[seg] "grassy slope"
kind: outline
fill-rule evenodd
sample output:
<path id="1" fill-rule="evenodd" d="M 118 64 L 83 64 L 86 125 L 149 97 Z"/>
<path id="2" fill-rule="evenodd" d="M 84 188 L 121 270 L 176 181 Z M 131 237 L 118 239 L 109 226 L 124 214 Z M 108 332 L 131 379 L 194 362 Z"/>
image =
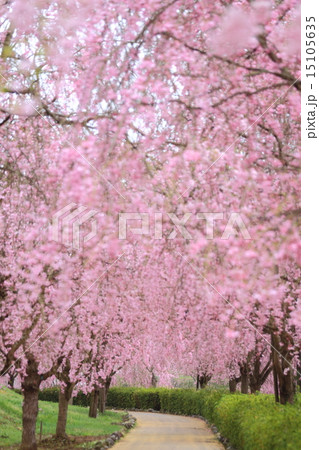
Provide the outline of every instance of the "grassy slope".
<path id="1" fill-rule="evenodd" d="M 22 420 L 22 405 L 23 397 L 16 393 L 5 388 L 0 388 L 0 446 L 16 444 L 21 442 Z M 67 425 L 67 434 L 72 435 L 85 435 L 96 436 L 109 434 L 122 428 L 116 425 L 111 425 L 111 422 L 121 422 L 121 415 L 108 410 L 105 414 L 94 419 L 88 417 L 88 408 L 76 406 L 69 406 L 68 420 Z M 37 425 L 37 433 L 39 433 L 41 420 L 43 424 L 43 435 L 54 434 L 56 425 L 58 409 L 58 404 L 49 402 L 39 401 L 39 411 Z"/>

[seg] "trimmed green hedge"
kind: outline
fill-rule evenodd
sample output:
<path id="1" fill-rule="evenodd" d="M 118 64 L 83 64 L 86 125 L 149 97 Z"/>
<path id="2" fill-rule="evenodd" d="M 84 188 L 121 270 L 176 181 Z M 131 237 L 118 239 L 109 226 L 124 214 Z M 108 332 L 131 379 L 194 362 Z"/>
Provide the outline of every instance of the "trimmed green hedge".
<path id="1" fill-rule="evenodd" d="M 300 448 L 301 434 L 301 415 L 300 394 L 296 395 L 295 404 L 280 405 L 274 401 L 274 396 L 263 394 L 247 395 L 238 393 L 231 394 L 225 389 L 212 390 L 208 389 L 197 391 L 193 389 L 139 388 L 113 387 L 108 391 L 107 402 L 108 407 L 128 409 L 134 408 L 144 410 L 152 410 L 185 415 L 196 415 L 204 417 L 210 423 L 214 423 L 218 428 L 221 434 L 228 439 L 232 446 L 240 450 L 273 450 L 296 450 Z M 41 390 L 38 399 L 47 401 L 58 402 L 59 388 L 55 387 Z M 89 406 L 89 396 L 80 392 L 73 399 L 73 405 Z"/>
<path id="2" fill-rule="evenodd" d="M 301 420 L 300 395 L 296 396 L 295 404 L 282 405 L 274 402 L 273 396 L 260 394 L 254 395 L 238 395 L 224 396 L 216 406 L 214 416 L 214 421 L 222 435 L 226 436 L 229 441 L 238 449 L 252 450 L 259 449 L 263 450 L 270 449 L 283 450 L 290 449 L 292 450 L 299 449 L 301 444 Z"/>
<path id="3" fill-rule="evenodd" d="M 56 402 L 56 404 L 59 400 L 59 387 L 52 387 L 50 388 L 46 388 L 39 391 L 39 400 L 46 401 Z M 84 394 L 83 392 L 79 391 L 76 396 L 73 397 L 73 405 L 87 407 L 85 406 L 89 406 L 90 401 L 89 396 L 89 394 Z"/>
<path id="4" fill-rule="evenodd" d="M 298 450 L 301 445 L 301 417 L 300 394 L 297 395 L 294 405 L 282 405 L 275 403 L 273 395 L 261 394 L 248 395 L 239 393 L 231 394 L 225 390 L 206 390 L 197 391 L 190 389 L 168 389 L 162 388 L 154 389 L 113 387 L 108 391 L 107 404 L 111 407 L 128 409 L 133 408 L 146 410 L 151 409 L 158 411 L 187 415 L 200 415 L 217 426 L 221 434 L 238 450 L 274 450 Z"/>
<path id="5" fill-rule="evenodd" d="M 79 391 L 76 396 L 73 397 L 73 405 L 78 406 L 86 407 L 90 405 L 90 394 L 86 394 L 81 391 Z"/>
<path id="6" fill-rule="evenodd" d="M 164 390 L 160 388 L 158 389 L 130 388 L 119 388 L 115 387 L 109 389 L 107 396 L 107 405 L 109 406 L 127 409 L 133 408 L 146 410 L 151 409 L 158 411 L 162 410 L 161 409 L 160 391 Z"/>
<path id="7" fill-rule="evenodd" d="M 59 387 L 53 387 L 49 388 L 46 388 L 39 391 L 39 400 L 45 401 L 58 402 L 59 400 Z"/>
<path id="8" fill-rule="evenodd" d="M 116 387 L 111 387 L 108 393 L 107 400 L 107 405 L 111 407 L 127 409 L 131 408 L 160 411 L 186 415 L 199 415 L 204 417 L 212 423 L 212 410 L 219 401 L 223 395 L 228 395 L 227 389 L 211 390 L 207 389 L 198 391 L 191 389 L 177 389 L 155 388 L 148 389 L 142 388 Z"/>

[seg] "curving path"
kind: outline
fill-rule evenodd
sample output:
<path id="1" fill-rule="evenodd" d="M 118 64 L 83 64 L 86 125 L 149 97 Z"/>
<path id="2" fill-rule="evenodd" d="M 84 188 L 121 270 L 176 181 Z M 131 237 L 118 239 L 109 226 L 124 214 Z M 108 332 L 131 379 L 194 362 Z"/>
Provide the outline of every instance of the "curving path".
<path id="1" fill-rule="evenodd" d="M 221 450 L 225 448 L 222 445 L 204 422 L 200 419 L 189 417 L 165 414 L 142 412 L 135 412 L 130 412 L 137 420 L 135 428 L 133 429 L 114 446 L 115 450 L 212 450 Z"/>

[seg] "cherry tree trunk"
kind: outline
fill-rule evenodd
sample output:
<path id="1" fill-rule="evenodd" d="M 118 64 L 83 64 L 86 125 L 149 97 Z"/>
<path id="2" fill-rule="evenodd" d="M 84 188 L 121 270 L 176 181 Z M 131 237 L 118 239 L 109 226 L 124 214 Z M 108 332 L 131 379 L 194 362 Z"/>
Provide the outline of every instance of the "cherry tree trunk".
<path id="1" fill-rule="evenodd" d="M 204 375 L 197 375 L 197 378 L 196 389 L 204 389 L 207 385 L 211 378 L 211 376 L 206 374 L 202 374 Z"/>
<path id="2" fill-rule="evenodd" d="M 22 383 L 22 389 L 24 398 L 22 410 L 22 421 L 23 427 L 21 449 L 24 450 L 33 450 L 37 449 L 36 438 L 36 424 L 38 412 L 38 397 L 41 378 L 38 372 L 38 363 L 33 359 L 29 359 L 27 365 L 26 375 Z"/>
<path id="3" fill-rule="evenodd" d="M 91 392 L 90 400 L 89 417 L 96 418 L 97 416 L 98 406 L 99 394 L 99 390 L 100 389 L 96 388 Z"/>
<path id="4" fill-rule="evenodd" d="M 254 393 L 261 390 L 262 385 L 265 383 L 268 378 L 268 377 L 272 370 L 272 357 L 268 360 L 264 366 L 262 368 L 260 356 L 256 355 L 255 356 L 255 360 L 254 360 L 252 369 L 249 374 L 249 379 L 250 393 Z"/>
<path id="5" fill-rule="evenodd" d="M 234 376 L 229 379 L 229 387 L 230 393 L 235 393 L 237 388 L 237 384 L 241 381 L 241 377 L 234 377 Z"/>
<path id="6" fill-rule="evenodd" d="M 278 378 L 276 366 L 276 359 L 274 354 L 274 350 L 272 347 L 273 370 L 273 381 L 274 387 L 275 401 L 279 403 L 279 395 Z"/>
<path id="7" fill-rule="evenodd" d="M 57 424 L 56 429 L 56 436 L 59 437 L 65 437 L 66 435 L 66 429 L 67 419 L 68 407 L 70 403 L 71 397 L 72 399 L 72 394 L 74 387 L 74 383 L 67 383 L 63 391 L 60 387 L 59 398 L 59 407 Z"/>
<path id="8" fill-rule="evenodd" d="M 292 358 L 288 350 L 289 340 L 289 335 L 283 332 L 279 337 L 278 334 L 272 333 L 271 339 L 273 347 L 272 352 L 273 361 L 274 379 L 276 401 L 278 401 L 278 397 L 281 404 L 293 403 L 295 391 L 295 387 L 292 364 Z"/>
<path id="9" fill-rule="evenodd" d="M 14 383 L 17 375 L 18 374 L 14 373 L 9 375 L 8 386 L 10 389 L 14 389 Z"/>
<path id="10" fill-rule="evenodd" d="M 236 391 L 237 384 L 236 379 L 237 378 L 232 378 L 230 379 L 229 380 L 229 389 L 230 393 L 235 393 Z"/>
<path id="11" fill-rule="evenodd" d="M 152 372 L 151 385 L 153 388 L 156 388 L 157 384 L 157 378 L 154 372 Z"/>
<path id="12" fill-rule="evenodd" d="M 301 352 L 299 352 L 299 362 L 297 366 L 297 371 L 296 378 L 297 386 L 299 387 L 300 393 L 301 391 Z"/>
<path id="13" fill-rule="evenodd" d="M 98 408 L 101 414 L 102 412 L 102 415 L 105 411 L 106 395 L 106 391 L 105 387 L 99 389 L 98 404 Z"/>
<path id="14" fill-rule="evenodd" d="M 251 372 L 249 375 L 249 382 L 250 392 L 253 393 L 260 390 L 262 384 L 261 373 L 261 364 L 260 357 L 255 354 L 253 365 Z"/>
<path id="15" fill-rule="evenodd" d="M 109 389 L 111 384 L 112 378 L 112 376 L 108 376 L 110 377 L 107 377 L 105 384 L 105 405 L 107 402 L 107 397 Z"/>
<path id="16" fill-rule="evenodd" d="M 98 408 L 101 413 L 104 413 L 105 411 L 106 402 L 107 398 L 107 394 L 109 390 L 112 378 L 112 376 L 108 376 L 105 381 L 103 388 L 99 388 L 98 391 Z"/>
<path id="17" fill-rule="evenodd" d="M 281 381 L 279 386 L 280 396 L 280 403 L 283 404 L 289 403 L 293 403 L 294 399 L 295 389 L 293 375 L 292 369 L 291 371 L 290 367 L 288 371 L 286 374 L 283 372 Z"/>
<path id="18" fill-rule="evenodd" d="M 249 382 L 249 370 L 247 362 L 240 366 L 241 380 L 241 393 L 248 394 Z"/>

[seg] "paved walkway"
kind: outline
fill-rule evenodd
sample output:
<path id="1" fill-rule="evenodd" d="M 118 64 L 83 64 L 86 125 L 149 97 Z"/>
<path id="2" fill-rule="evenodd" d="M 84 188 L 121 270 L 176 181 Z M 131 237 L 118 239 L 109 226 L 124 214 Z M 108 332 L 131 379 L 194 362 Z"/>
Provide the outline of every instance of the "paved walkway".
<path id="1" fill-rule="evenodd" d="M 211 450 L 220 450 L 225 449 L 208 427 L 203 420 L 195 418 L 174 415 L 143 412 L 130 412 L 137 420 L 135 428 L 129 431 L 130 432 L 115 445 L 114 450 Z"/>

